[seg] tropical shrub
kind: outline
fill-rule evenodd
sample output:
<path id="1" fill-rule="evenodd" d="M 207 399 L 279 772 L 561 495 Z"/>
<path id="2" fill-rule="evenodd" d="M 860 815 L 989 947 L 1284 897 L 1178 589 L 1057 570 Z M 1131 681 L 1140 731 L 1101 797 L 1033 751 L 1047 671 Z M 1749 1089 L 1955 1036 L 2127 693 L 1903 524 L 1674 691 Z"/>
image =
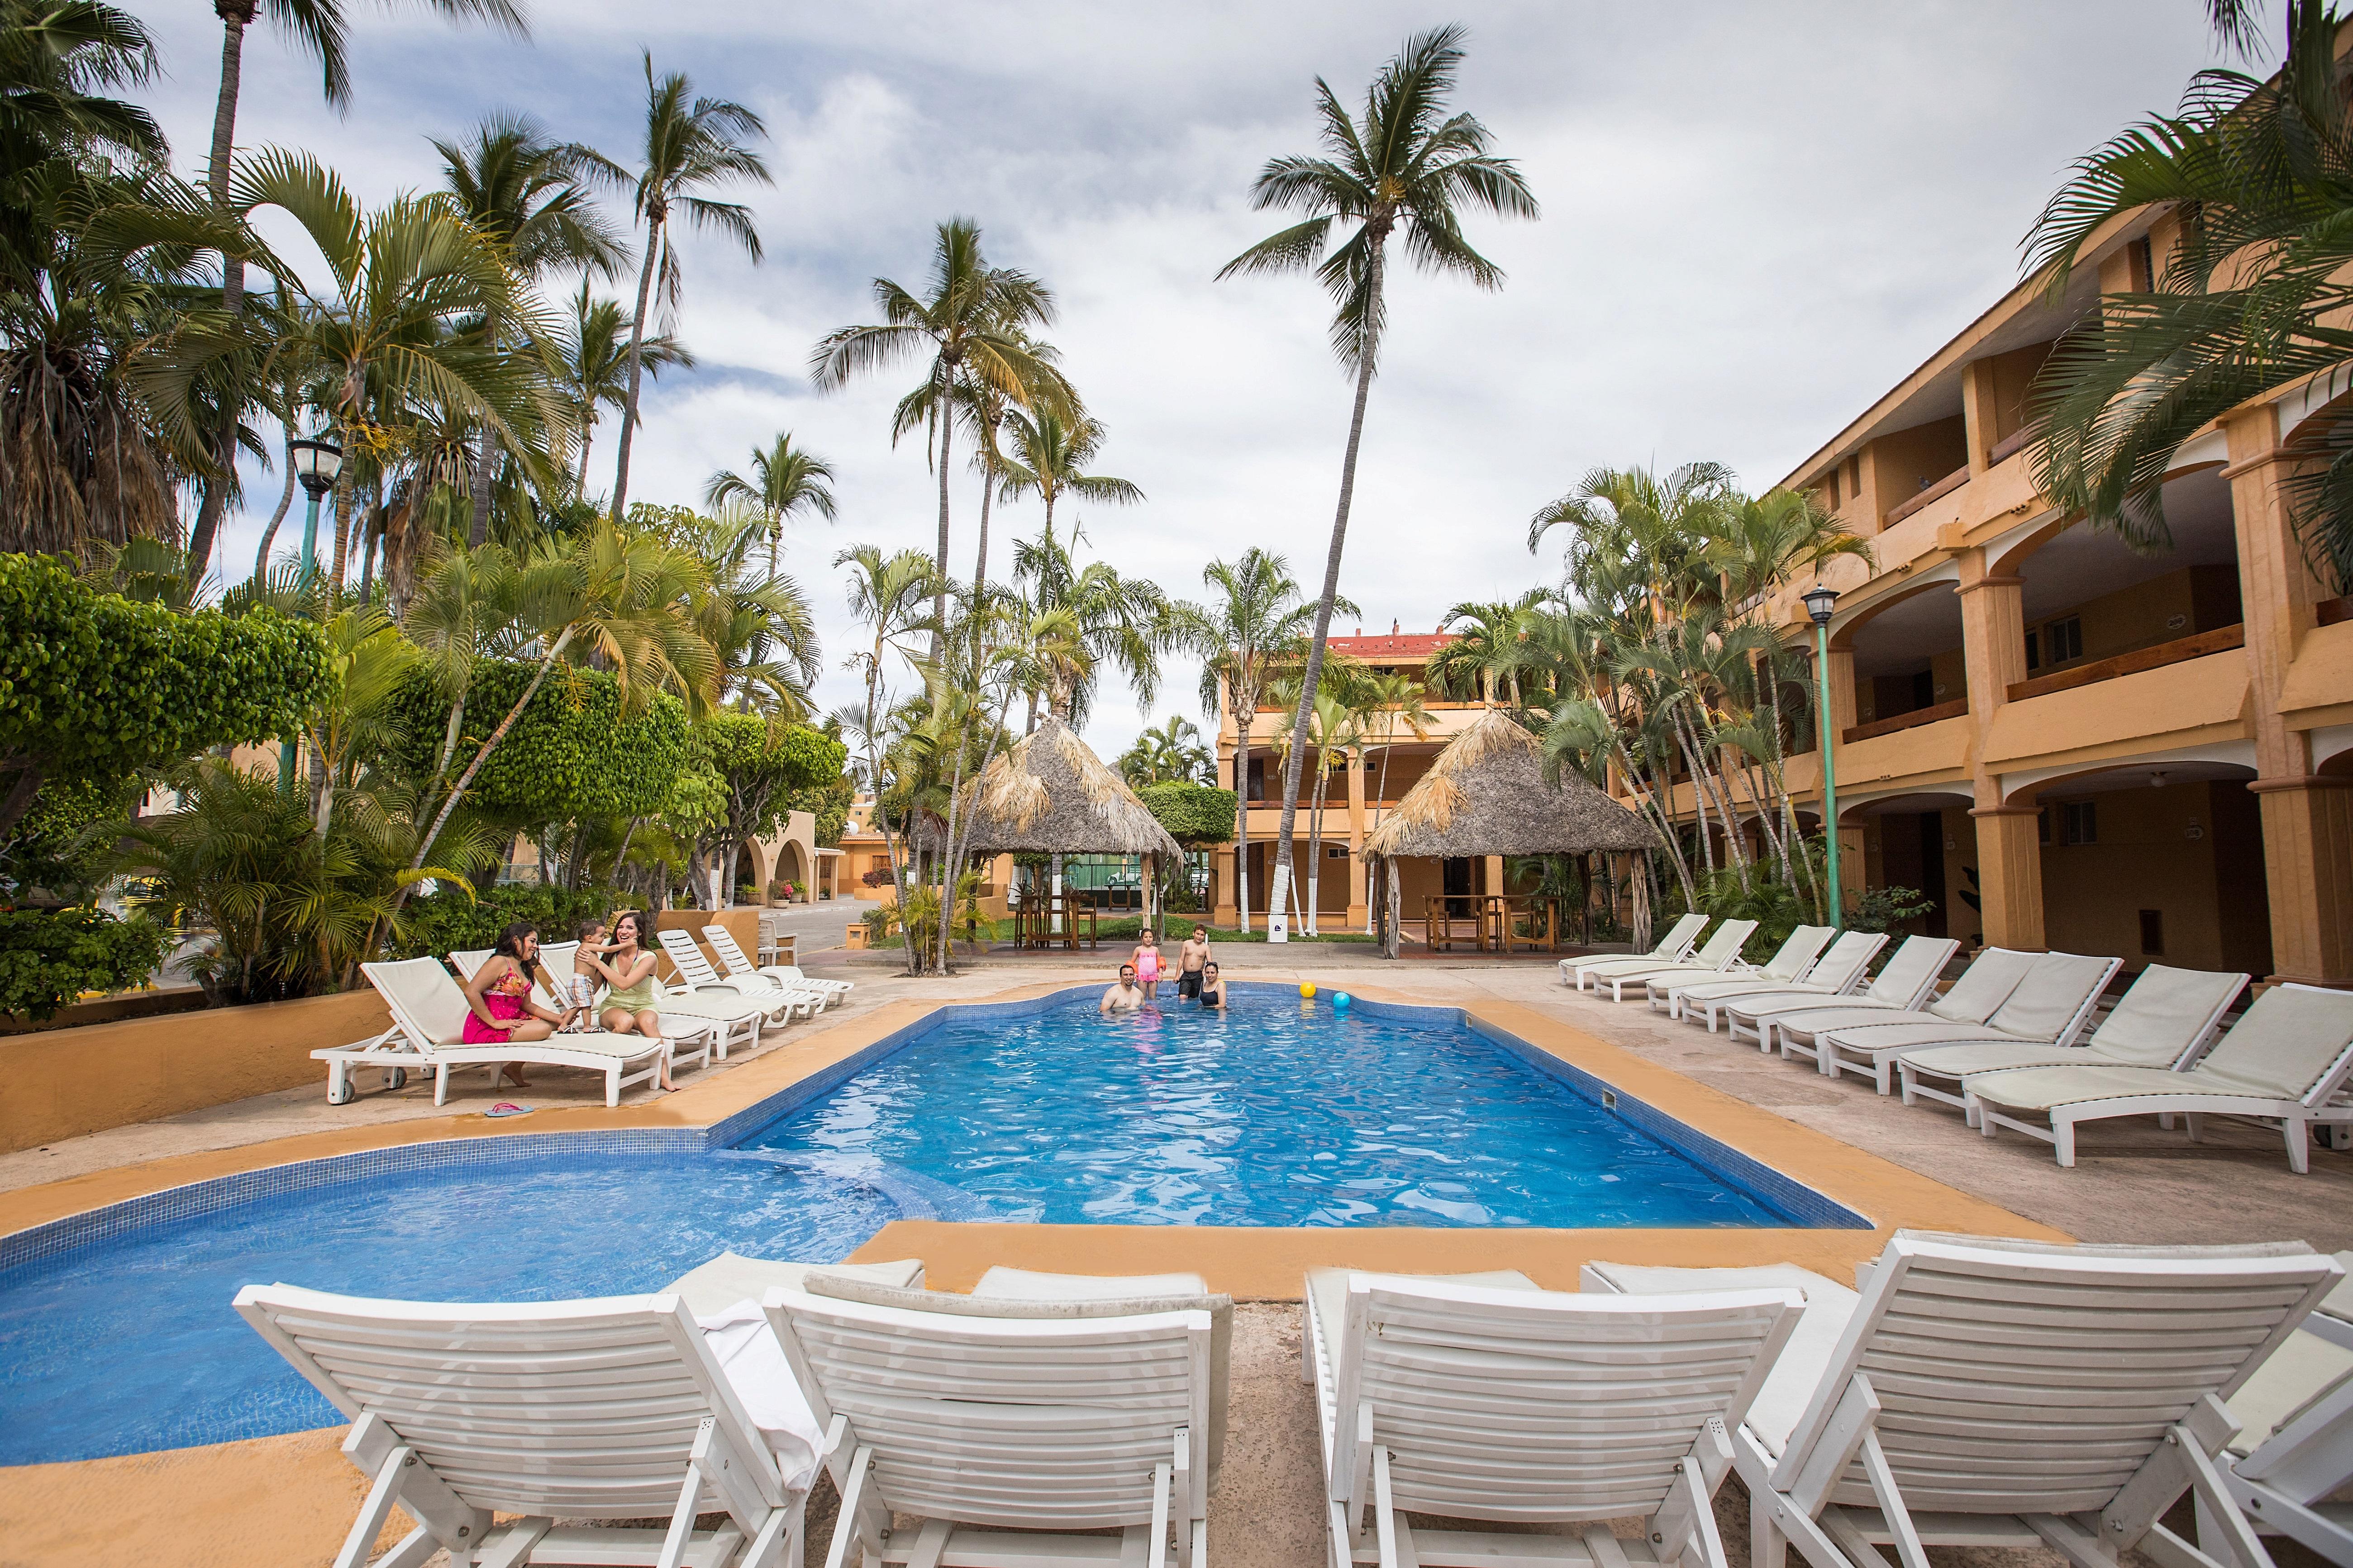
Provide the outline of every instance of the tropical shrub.
<path id="1" fill-rule="evenodd" d="M 659 693 L 638 714 L 625 714 L 619 681 L 610 672 L 565 666 L 551 675 L 475 776 L 466 797 L 474 809 L 518 823 L 541 823 L 593 816 L 628 816 L 660 811 L 687 757 L 685 708 L 674 698 Z M 412 778 L 431 778 L 445 743 L 449 701 L 427 670 L 409 674 L 395 700 L 393 760 Z M 493 728 L 509 712 L 533 678 L 536 665 L 519 661 L 487 661 L 478 666 L 470 680 L 454 759 L 470 759 Z"/>
<path id="2" fill-rule="evenodd" d="M 491 947 L 506 926 L 520 921 L 536 925 L 543 943 L 573 940 L 585 921 L 607 917 L 628 900 L 609 885 L 580 889 L 508 882 L 470 897 L 467 889 L 448 886 L 410 902 L 401 940 L 396 944 L 395 956 L 442 955 L 456 951 Z"/>
<path id="3" fill-rule="evenodd" d="M 142 984 L 155 972 L 170 944 L 170 933 L 152 920 L 121 920 L 90 907 L 57 910 L 0 910 L 0 1013 L 44 1023 L 84 992 L 116 992 Z"/>
<path id="4" fill-rule="evenodd" d="M 1845 924 L 1848 930 L 1889 933 L 1904 923 L 1927 914 L 1937 906 L 1919 889 L 1893 886 L 1865 889 L 1849 910 Z"/>
<path id="5" fill-rule="evenodd" d="M 1235 791 L 1186 782 L 1168 782 L 1147 785 L 1137 791 L 1138 797 L 1180 845 L 1215 844 L 1230 840 L 1234 836 L 1239 799 Z"/>
<path id="6" fill-rule="evenodd" d="M 15 827 L 49 780 L 87 780 L 110 784 L 142 772 L 165 769 L 207 748 L 290 734 L 326 687 L 325 654 L 316 629 L 265 610 L 233 618 L 214 610 L 185 613 L 96 590 L 52 557 L 0 554 L 0 774 L 14 774 L 14 784 L 0 801 L 0 835 Z"/>

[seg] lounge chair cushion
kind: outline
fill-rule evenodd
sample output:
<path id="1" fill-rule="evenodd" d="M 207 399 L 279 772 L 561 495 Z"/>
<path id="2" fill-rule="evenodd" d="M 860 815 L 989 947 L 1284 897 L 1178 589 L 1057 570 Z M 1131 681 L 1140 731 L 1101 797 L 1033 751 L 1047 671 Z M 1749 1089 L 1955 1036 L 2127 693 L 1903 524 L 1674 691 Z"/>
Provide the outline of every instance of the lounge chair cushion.
<path id="1" fill-rule="evenodd" d="M 1049 1273 L 994 1266 L 986 1271 L 971 1294 L 976 1298 L 1033 1302 L 1119 1300 L 1176 1296 L 1198 1297 L 1209 1294 L 1205 1278 L 1192 1273 L 1114 1277 Z"/>
<path id="2" fill-rule="evenodd" d="M 2148 964 L 2092 1035 L 2091 1043 L 2100 1055 L 2118 1064 L 2170 1068 L 2192 1042 L 2185 1036 L 2208 1019 L 2245 984 L 2245 976 Z"/>
<path id="3" fill-rule="evenodd" d="M 875 1263 L 816 1264 L 746 1258 L 730 1250 L 688 1272 L 662 1288 L 664 1293 L 679 1295 L 699 1318 L 721 1313 L 743 1301 L 756 1303 L 768 1289 L 778 1286 L 805 1289 L 807 1277 L 816 1270 L 904 1288 L 921 1288 L 924 1267 L 918 1258 Z"/>
<path id="4" fill-rule="evenodd" d="M 1639 1266 L 1590 1261 L 1585 1270 L 1624 1295 L 1659 1295 L 1770 1288 L 1794 1288 L 1805 1296 L 1806 1309 L 1746 1414 L 1745 1424 L 1775 1457 L 1781 1453 L 1828 1370 L 1840 1339 L 1860 1300 L 1858 1293 L 1828 1278 L 1793 1264 L 1705 1268 Z"/>
<path id="5" fill-rule="evenodd" d="M 1541 1289 L 1530 1278 L 1517 1270 L 1500 1270 L 1443 1275 L 1406 1275 L 1334 1268 L 1311 1268 L 1305 1277 L 1308 1300 L 1336 1351 L 1336 1337 L 1340 1333 L 1351 1276 L 1361 1275 L 1376 1282 L 1435 1283 L 1535 1292 Z"/>
<path id="6" fill-rule="evenodd" d="M 829 1271 L 812 1274 L 802 1288 L 812 1295 L 903 1310 L 994 1318 L 1082 1319 L 1134 1316 L 1179 1310 L 1204 1310 L 1211 1317 L 1209 1422 L 1207 1448 L 1209 1483 L 1214 1487 L 1221 1462 L 1225 1436 L 1231 1350 L 1232 1297 L 1193 1290 L 1171 1292 L 1156 1289 L 1174 1279 L 1199 1285 L 1198 1275 L 1103 1277 L 1083 1287 L 1075 1283 L 1081 1277 L 992 1268 L 1001 1289 L 1011 1290 L 1011 1281 L 1040 1281 L 1038 1296 L 965 1294 L 891 1287 Z M 1118 1294 L 1079 1294 L 1095 1285 Z"/>

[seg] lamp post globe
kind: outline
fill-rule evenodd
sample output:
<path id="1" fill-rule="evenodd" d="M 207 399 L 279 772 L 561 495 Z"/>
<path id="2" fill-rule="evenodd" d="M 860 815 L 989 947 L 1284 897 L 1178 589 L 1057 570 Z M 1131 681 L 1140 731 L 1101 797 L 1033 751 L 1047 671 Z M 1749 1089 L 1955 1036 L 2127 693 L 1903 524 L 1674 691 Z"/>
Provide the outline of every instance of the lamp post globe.
<path id="1" fill-rule="evenodd" d="M 1819 582 L 1800 598 L 1816 626 L 1826 626 L 1831 618 L 1838 595 Z"/>

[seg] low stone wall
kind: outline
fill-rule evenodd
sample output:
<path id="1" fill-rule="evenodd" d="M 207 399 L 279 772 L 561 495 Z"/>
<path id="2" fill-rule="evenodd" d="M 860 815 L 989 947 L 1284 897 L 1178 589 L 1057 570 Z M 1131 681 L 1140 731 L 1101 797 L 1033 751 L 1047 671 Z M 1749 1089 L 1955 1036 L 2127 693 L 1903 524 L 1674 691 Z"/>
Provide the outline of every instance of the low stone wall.
<path id="1" fill-rule="evenodd" d="M 379 1033 L 390 1024 L 385 1008 L 372 988 L 331 996 L 107 1023 L 0 1038 L 0 1153 L 36 1147 L 125 1124 L 167 1117 L 309 1083 L 323 1086 L 325 1068 L 308 1058 L 311 1049 L 351 1043 Z"/>

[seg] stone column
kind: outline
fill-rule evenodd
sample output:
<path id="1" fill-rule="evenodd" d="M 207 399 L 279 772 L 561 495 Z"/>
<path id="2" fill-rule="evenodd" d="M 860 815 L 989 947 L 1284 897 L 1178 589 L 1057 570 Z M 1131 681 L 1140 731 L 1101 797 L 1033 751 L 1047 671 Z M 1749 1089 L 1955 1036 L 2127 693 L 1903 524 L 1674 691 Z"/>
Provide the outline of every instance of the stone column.
<path id="1" fill-rule="evenodd" d="M 2315 776 L 2308 732 L 2287 729 L 2278 706 L 2288 669 L 2303 640 L 2316 626 L 2316 606 L 2327 595 L 2307 566 L 2281 485 L 2295 466 L 2281 452 L 2277 411 L 2266 405 L 2226 423 L 2229 465 L 2221 471 L 2231 486 L 2237 540 L 2258 779 L 2248 786 L 2259 797 L 2272 931 L 2274 980 L 2353 986 L 2353 778 Z"/>
<path id="2" fill-rule="evenodd" d="M 2038 807 L 2006 802 L 2000 776 L 1982 761 L 1995 717 L 2008 700 L 2008 688 L 2025 678 L 2021 577 L 1992 572 L 1983 549 L 1968 551 L 1959 561 L 1967 698 L 1975 731 L 1973 791 L 1984 943 L 2035 952 L 2045 947 Z"/>
<path id="3" fill-rule="evenodd" d="M 1362 753 L 1349 755 L 1345 773 L 1348 782 L 1349 857 L 1349 901 L 1345 918 L 1346 928 L 1353 930 L 1369 930 L 1370 899 L 1367 865 L 1361 855 L 1367 826 Z"/>

